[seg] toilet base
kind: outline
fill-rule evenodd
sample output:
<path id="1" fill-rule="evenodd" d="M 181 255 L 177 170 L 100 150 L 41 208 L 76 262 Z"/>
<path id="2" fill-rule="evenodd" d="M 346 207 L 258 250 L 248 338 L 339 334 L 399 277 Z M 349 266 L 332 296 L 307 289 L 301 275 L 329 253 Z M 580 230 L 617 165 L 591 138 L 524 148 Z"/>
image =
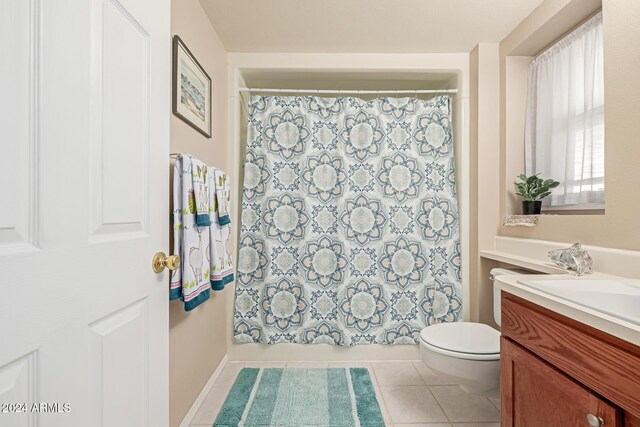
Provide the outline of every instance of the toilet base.
<path id="1" fill-rule="evenodd" d="M 453 384 L 457 384 L 464 390 L 470 393 L 491 397 L 499 397 L 500 375 L 500 360 L 474 360 L 464 359 L 438 353 L 432 350 L 423 342 L 421 342 L 420 352 L 423 363 L 436 374 L 440 377 L 451 382 Z"/>
<path id="2" fill-rule="evenodd" d="M 460 385 L 458 386 L 464 391 L 470 394 L 481 395 L 489 398 L 496 399 L 500 398 L 500 387 L 495 388 L 491 390 L 486 390 L 482 389 L 480 390 L 474 389 Z"/>

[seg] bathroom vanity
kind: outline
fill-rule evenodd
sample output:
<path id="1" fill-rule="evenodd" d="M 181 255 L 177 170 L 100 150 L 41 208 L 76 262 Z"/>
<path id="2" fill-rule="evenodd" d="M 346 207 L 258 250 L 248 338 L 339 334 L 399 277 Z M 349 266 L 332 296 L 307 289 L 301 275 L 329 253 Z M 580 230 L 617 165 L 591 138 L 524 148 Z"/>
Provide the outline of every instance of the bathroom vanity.
<path id="1" fill-rule="evenodd" d="M 506 278 L 497 285 L 502 289 L 501 304 L 501 423 L 502 427 L 597 426 L 609 426 L 640 427 L 640 323 L 635 323 L 633 318 L 620 318 L 573 301 L 570 297 L 554 295 L 527 285 L 521 279 Z M 636 294 L 619 291 L 616 296 L 628 301 L 634 301 Z M 565 288 L 582 290 L 581 283 L 569 283 Z M 640 304 L 635 308 L 640 317 Z"/>

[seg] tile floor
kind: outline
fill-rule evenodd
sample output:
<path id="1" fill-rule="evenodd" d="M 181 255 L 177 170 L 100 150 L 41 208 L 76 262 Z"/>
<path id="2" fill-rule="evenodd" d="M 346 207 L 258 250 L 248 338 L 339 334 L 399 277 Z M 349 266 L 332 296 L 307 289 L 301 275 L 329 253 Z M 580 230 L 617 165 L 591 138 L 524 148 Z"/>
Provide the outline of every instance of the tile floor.
<path id="1" fill-rule="evenodd" d="M 500 427 L 499 401 L 465 393 L 457 385 L 444 382 L 419 361 L 413 362 L 406 362 L 294 362 L 229 362 L 217 380 L 192 422 L 191 427 L 211 427 L 238 373 L 243 367 L 310 368 L 343 367 L 364 367 L 368 368 L 377 393 L 378 400 L 387 426 L 394 427 Z"/>

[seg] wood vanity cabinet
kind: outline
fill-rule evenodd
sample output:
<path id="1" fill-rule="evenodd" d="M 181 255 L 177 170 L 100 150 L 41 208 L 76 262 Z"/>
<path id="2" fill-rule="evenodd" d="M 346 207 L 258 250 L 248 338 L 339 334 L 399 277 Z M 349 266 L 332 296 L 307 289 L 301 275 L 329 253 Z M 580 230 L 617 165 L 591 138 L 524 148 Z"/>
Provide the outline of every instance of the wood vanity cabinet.
<path id="1" fill-rule="evenodd" d="M 640 427 L 640 348 L 632 344 L 503 291 L 502 296 L 501 383 L 501 427 L 578 427 L 583 426 Z"/>

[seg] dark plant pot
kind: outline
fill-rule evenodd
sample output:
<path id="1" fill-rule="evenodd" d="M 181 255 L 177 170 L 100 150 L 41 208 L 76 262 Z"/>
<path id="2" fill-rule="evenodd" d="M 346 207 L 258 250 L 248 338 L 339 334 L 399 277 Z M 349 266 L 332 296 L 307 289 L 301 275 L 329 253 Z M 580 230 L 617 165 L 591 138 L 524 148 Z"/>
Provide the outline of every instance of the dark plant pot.
<path id="1" fill-rule="evenodd" d="M 530 201 L 524 200 L 526 201 L 522 201 L 522 207 L 523 215 L 539 215 L 541 212 L 542 200 Z"/>

